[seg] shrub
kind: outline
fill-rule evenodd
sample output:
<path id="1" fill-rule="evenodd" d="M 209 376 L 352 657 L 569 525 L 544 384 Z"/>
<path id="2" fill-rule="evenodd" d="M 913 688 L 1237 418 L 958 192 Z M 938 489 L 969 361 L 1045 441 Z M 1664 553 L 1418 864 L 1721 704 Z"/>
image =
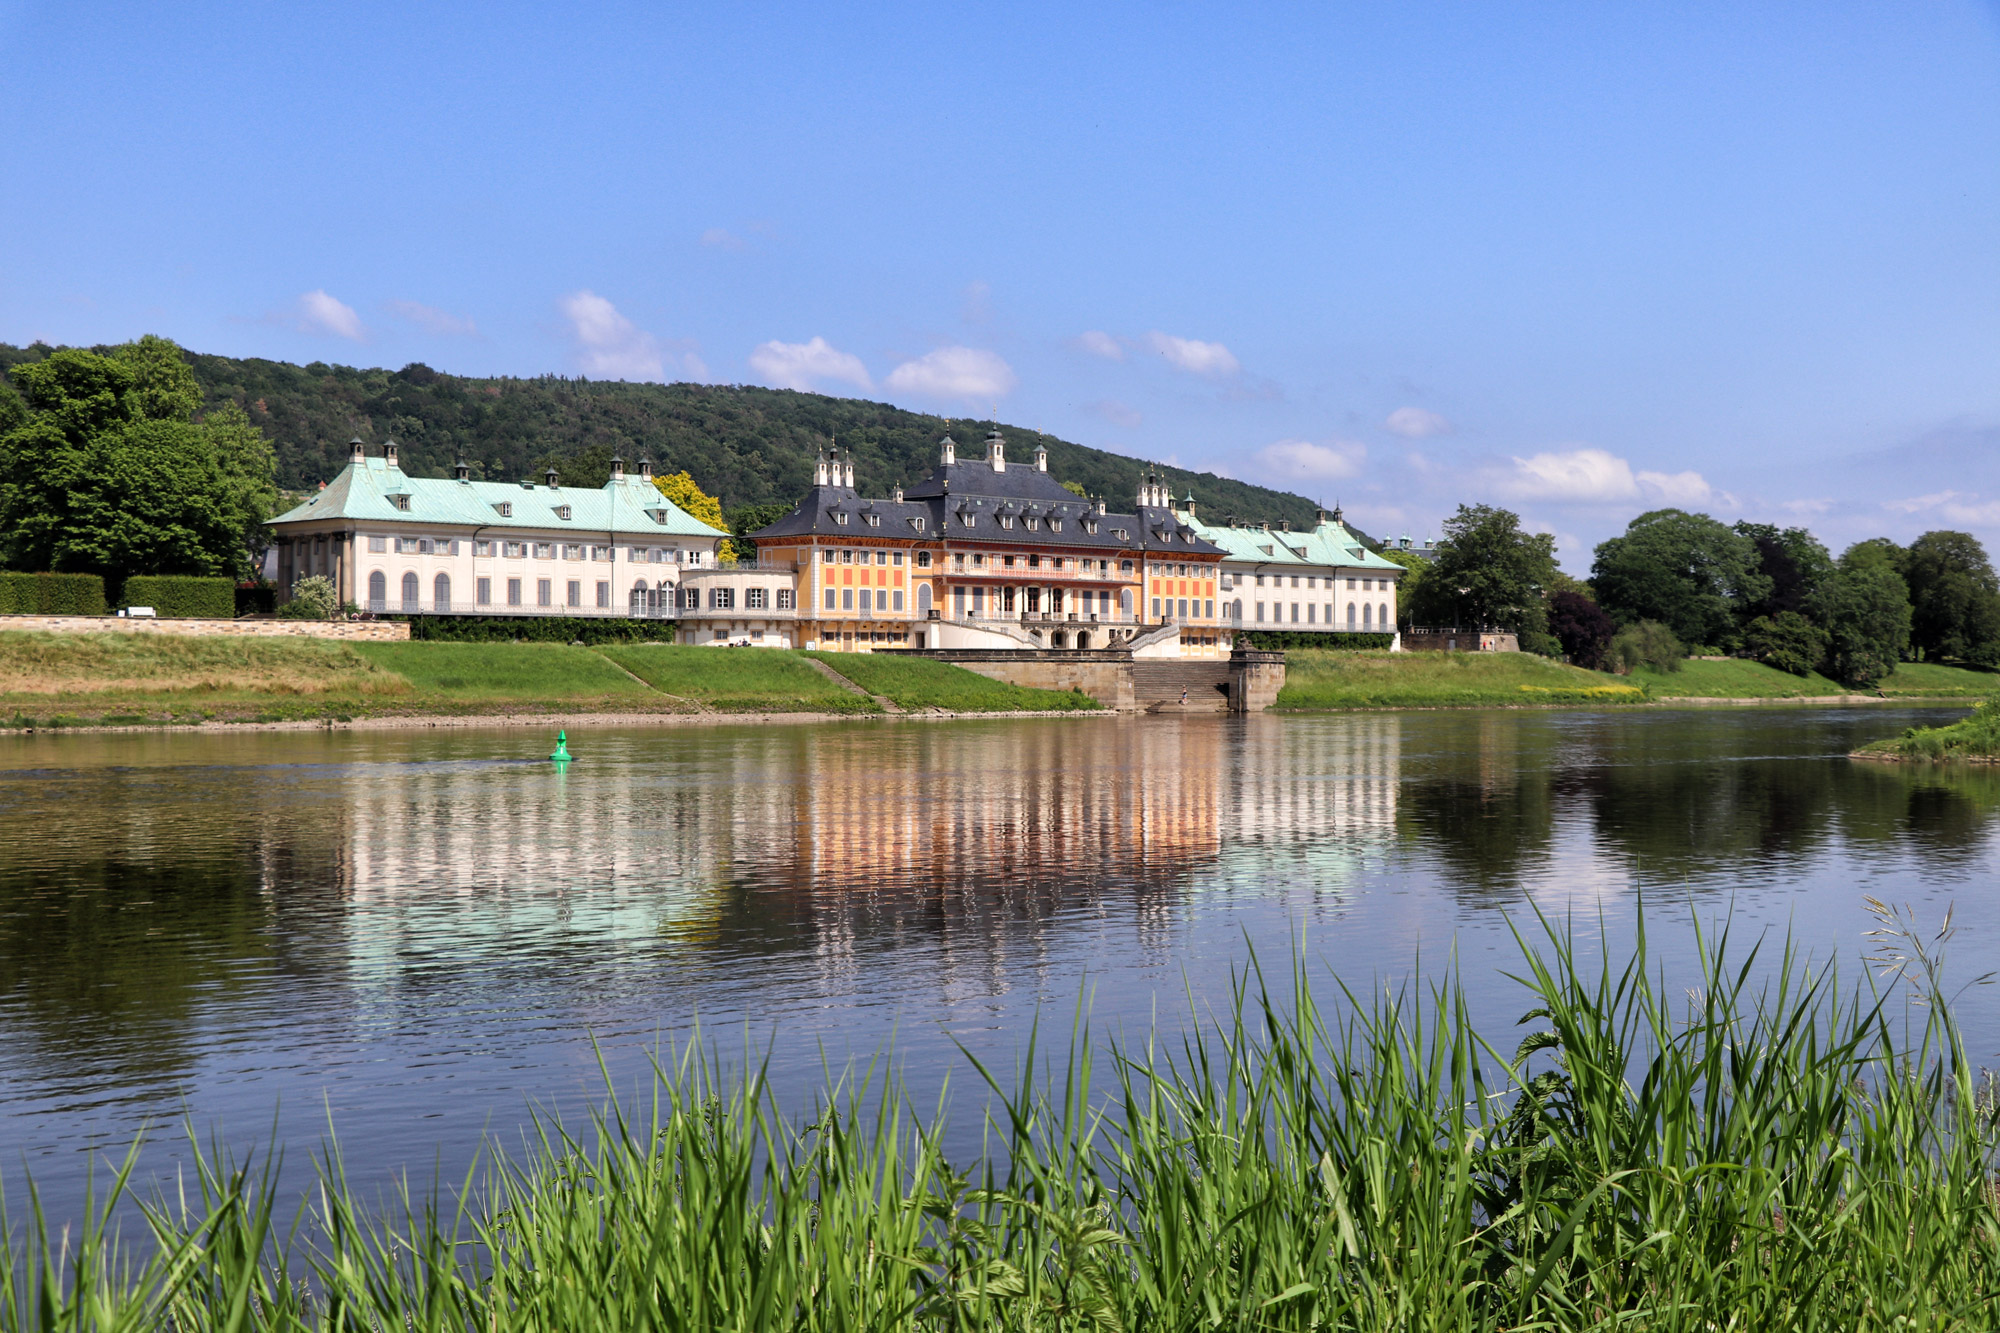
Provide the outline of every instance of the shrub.
<path id="1" fill-rule="evenodd" d="M 556 616 L 505 616 L 471 617 L 448 616 L 376 617 L 380 619 L 408 619 L 412 639 L 417 641 L 582 643 L 588 645 L 655 641 L 673 643 L 678 626 L 677 621 L 624 618 L 576 618 Z"/>
<path id="2" fill-rule="evenodd" d="M 323 575 L 304 577 L 293 584 L 291 598 L 279 613 L 287 619 L 331 620 L 340 608 L 337 591 L 331 579 Z"/>
<path id="3" fill-rule="evenodd" d="M 1549 600 L 1549 629 L 1561 645 L 1562 653 L 1572 665 L 1592 670 L 1601 669 L 1615 630 L 1614 623 L 1595 601 L 1580 593 L 1565 590 L 1554 593 Z"/>
<path id="4" fill-rule="evenodd" d="M 267 583 L 237 584 L 234 591 L 235 611 L 236 616 L 255 615 L 270 615 L 276 611 L 277 588 Z"/>
<path id="5" fill-rule="evenodd" d="M 1609 662 L 1618 674 L 1628 674 L 1640 666 L 1664 672 L 1678 672 L 1686 653 L 1680 641 L 1667 626 L 1655 621 L 1641 621 L 1618 631 L 1611 640 L 1608 652 Z"/>
<path id="6" fill-rule="evenodd" d="M 1745 642 L 1751 657 L 1773 668 L 1799 676 L 1807 676 L 1825 659 L 1829 645 L 1829 635 L 1797 612 L 1783 611 L 1772 617 L 1757 617 L 1746 628 Z"/>
<path id="7" fill-rule="evenodd" d="M 151 606 L 161 618 L 202 618 L 233 619 L 236 610 L 234 581 L 226 577 L 166 575 L 139 575 L 126 579 L 122 599 L 125 606 Z"/>
<path id="8" fill-rule="evenodd" d="M 1291 649 L 1365 650 L 1389 649 L 1395 639 L 1392 632 L 1323 632 L 1262 630 L 1258 631 L 1238 631 L 1234 639 L 1236 646 L 1255 650 L 1276 651 Z"/>
<path id="9" fill-rule="evenodd" d="M 96 574 L 0 572 L 0 614 L 103 616 L 108 612 L 103 579 Z"/>

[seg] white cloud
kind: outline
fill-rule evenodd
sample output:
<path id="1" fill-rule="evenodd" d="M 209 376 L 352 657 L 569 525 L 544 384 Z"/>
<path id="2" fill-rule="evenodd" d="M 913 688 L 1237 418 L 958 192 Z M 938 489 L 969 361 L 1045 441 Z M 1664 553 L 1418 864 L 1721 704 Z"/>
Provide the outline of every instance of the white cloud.
<path id="1" fill-rule="evenodd" d="M 1241 368 L 1237 359 L 1223 344 L 1182 338 L 1156 331 L 1148 333 L 1148 341 L 1152 349 L 1176 368 L 1189 373 L 1213 378 L 1235 375 Z"/>
<path id="2" fill-rule="evenodd" d="M 748 357 L 750 367 L 766 383 L 774 387 L 809 391 L 823 381 L 838 381 L 866 390 L 874 388 L 870 376 L 859 358 L 835 348 L 816 335 L 807 343 L 786 343 L 773 340 L 759 345 Z"/>
<path id="3" fill-rule="evenodd" d="M 386 303 L 390 311 L 415 324 L 426 332 L 436 335 L 477 337 L 479 332 L 472 318 L 453 315 L 443 310 L 413 301 L 399 300 Z"/>
<path id="4" fill-rule="evenodd" d="M 1990 501 L 1979 504 L 1946 504 L 1940 511 L 1947 521 L 1970 526 L 1984 526 L 2000 524 L 2000 501 Z"/>
<path id="5" fill-rule="evenodd" d="M 2000 501 L 1979 502 L 1977 493 L 1947 490 L 1901 500 L 1885 502 L 1883 507 L 1891 511 L 1906 514 L 1929 512 L 1948 522 L 1972 526 L 1986 526 L 2000 523 Z"/>
<path id="6" fill-rule="evenodd" d="M 925 397 L 982 400 L 1003 397 L 1015 387 L 1018 381 L 1013 369 L 998 355 L 988 350 L 948 345 L 898 366 L 887 377 L 885 384 L 891 390 Z"/>
<path id="7" fill-rule="evenodd" d="M 1782 510 L 1795 515 L 1819 515 L 1827 513 L 1835 505 L 1831 498 L 1808 498 L 1781 502 L 1778 507 Z"/>
<path id="8" fill-rule="evenodd" d="M 1117 338 L 1103 331 L 1097 330 L 1089 330 L 1078 336 L 1075 341 L 1085 351 L 1096 356 L 1115 361 L 1124 361 L 1126 353 L 1124 344 Z"/>
<path id="9" fill-rule="evenodd" d="M 1638 500 L 1673 506 L 1720 501 L 1730 498 L 1715 491 L 1700 474 L 1692 471 L 1670 474 L 1654 471 L 1634 471 L 1626 460 L 1598 448 L 1580 448 L 1568 451 L 1539 453 L 1527 458 L 1513 458 L 1514 470 L 1502 479 L 1502 487 L 1517 499 L 1596 504 L 1627 502 Z"/>
<path id="10" fill-rule="evenodd" d="M 621 380 L 664 381 L 669 370 L 693 380 L 706 379 L 707 367 L 690 342 L 667 346 L 622 315 L 610 301 L 585 289 L 559 299 L 558 306 L 572 324 L 572 334 L 578 345 L 578 364 L 587 375 Z"/>
<path id="11" fill-rule="evenodd" d="M 1265 472 L 1284 479 L 1301 481 L 1338 479 L 1356 475 L 1365 456 L 1365 447 L 1359 444 L 1340 441 L 1323 444 L 1297 439 L 1286 439 L 1266 446 L 1257 453 L 1257 460 Z"/>
<path id="12" fill-rule="evenodd" d="M 731 251 L 743 251 L 748 243 L 742 238 L 721 227 L 710 227 L 701 234 L 700 242 L 704 247 L 724 249 Z"/>
<path id="13" fill-rule="evenodd" d="M 331 335 L 358 341 L 366 340 L 366 331 L 354 309 L 320 288 L 301 295 L 296 302 L 294 324 L 304 332 Z"/>
<path id="14" fill-rule="evenodd" d="M 1407 438 L 1415 439 L 1448 433 L 1452 430 L 1452 423 L 1441 415 L 1418 407 L 1406 406 L 1395 410 L 1386 418 L 1385 425 L 1392 433 Z"/>
<path id="15" fill-rule="evenodd" d="M 1908 514 L 1937 508 L 1955 500 L 1974 498 L 1971 494 L 1952 490 L 1946 490 L 1922 496 L 1884 502 L 1884 508 L 1894 512 Z"/>

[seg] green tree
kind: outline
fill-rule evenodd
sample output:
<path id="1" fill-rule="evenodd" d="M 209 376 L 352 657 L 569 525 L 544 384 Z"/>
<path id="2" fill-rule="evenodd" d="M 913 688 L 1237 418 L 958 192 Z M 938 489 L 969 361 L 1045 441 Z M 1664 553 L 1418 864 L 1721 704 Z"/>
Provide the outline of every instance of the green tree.
<path id="1" fill-rule="evenodd" d="M 1797 527 L 1780 529 L 1774 525 L 1738 522 L 1733 529 L 1756 547 L 1759 572 L 1771 581 L 1769 589 L 1763 597 L 1738 606 L 1739 617 L 1747 621 L 1762 617 L 1775 617 L 1784 612 L 1803 612 L 1822 583 L 1833 574 L 1834 562 L 1830 552 L 1808 529 Z"/>
<path id="2" fill-rule="evenodd" d="M 738 506 L 726 511 L 725 516 L 729 531 L 736 535 L 728 543 L 738 560 L 751 560 L 756 558 L 756 544 L 748 536 L 791 514 L 795 505 L 780 501 Z"/>
<path id="3" fill-rule="evenodd" d="M 1843 554 L 1832 577 L 1822 585 L 1811 610 L 1829 637 L 1826 672 L 1847 686 L 1864 688 L 1874 686 L 1895 669 L 1910 644 L 1911 608 L 1907 585 L 1896 568 L 1893 544 L 1880 541 L 1860 542 Z"/>
<path id="4" fill-rule="evenodd" d="M 176 345 L 152 335 L 109 353 L 61 350 L 39 361 L 15 366 L 9 375 L 24 397 L 29 416 L 0 440 L 0 559 L 17 568 L 99 573 L 115 591 L 133 573 L 244 576 L 275 497 L 271 446 L 239 410 L 206 422 L 192 419 L 202 402 L 201 390 Z"/>
<path id="5" fill-rule="evenodd" d="M 1630 674 L 1635 668 L 1644 667 L 1667 673 L 1679 671 L 1686 654 L 1685 647 L 1669 627 L 1657 621 L 1643 620 L 1622 628 L 1611 638 L 1605 658 L 1617 674 Z"/>
<path id="6" fill-rule="evenodd" d="M 1761 572 L 1757 547 L 1748 538 L 1707 515 L 1666 508 L 1635 517 L 1624 534 L 1598 545 L 1591 580 L 1599 604 L 1622 626 L 1653 619 L 1667 625 L 1683 643 L 1729 648 L 1738 641 L 1737 607 L 1759 603 L 1769 594 L 1771 580 Z"/>
<path id="7" fill-rule="evenodd" d="M 1415 624 L 1416 609 L 1424 604 L 1424 582 L 1432 566 L 1430 562 L 1414 551 L 1395 548 L 1385 548 L 1379 552 L 1388 560 L 1403 567 L 1407 571 L 1397 583 L 1397 601 L 1401 624 L 1407 627 Z"/>
<path id="8" fill-rule="evenodd" d="M 1552 535 L 1523 532 L 1516 513 L 1483 505 L 1463 506 L 1447 521 L 1432 564 L 1420 580 L 1418 616 L 1431 623 L 1466 627 L 1497 626 L 1517 633 L 1525 650 L 1554 656 L 1561 650 L 1548 631 L 1544 592 L 1558 580 Z"/>
<path id="9" fill-rule="evenodd" d="M 1752 657 L 1768 666 L 1799 676 L 1809 675 L 1826 657 L 1830 642 L 1827 633 L 1798 611 L 1781 611 L 1773 616 L 1760 616 L 1750 622 L 1745 631 L 1745 647 Z"/>
<path id="10" fill-rule="evenodd" d="M 1952 658 L 1983 665 L 2000 663 L 2000 582 L 1981 543 L 1970 534 L 1939 529 L 1919 536 L 1902 554 L 1898 569 L 1908 585 L 1912 609 L 1911 646 L 1926 659 Z"/>
<path id="11" fill-rule="evenodd" d="M 1080 483 L 1073 480 L 1061 482 L 1062 487 L 1080 498 L 1088 498 L 1085 487 Z"/>

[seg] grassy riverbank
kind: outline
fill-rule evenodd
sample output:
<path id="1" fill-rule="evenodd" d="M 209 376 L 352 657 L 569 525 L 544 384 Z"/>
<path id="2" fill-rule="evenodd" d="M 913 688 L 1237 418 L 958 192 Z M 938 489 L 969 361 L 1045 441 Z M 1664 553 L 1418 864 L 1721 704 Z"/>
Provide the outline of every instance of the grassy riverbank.
<path id="1" fill-rule="evenodd" d="M 1287 682 L 1276 704 L 1277 711 L 1315 711 L 1375 707 L 1446 707 L 1568 704 L 1598 706 L 1646 702 L 1646 692 L 1620 678 L 1591 672 L 1527 654 L 1435 653 L 1392 653 L 1377 651 L 1295 650 L 1287 653 Z"/>
<path id="2" fill-rule="evenodd" d="M 583 647 L 555 644 L 430 642 L 354 643 L 316 639 L 199 637 L 128 633 L 70 634 L 0 631 L 0 722 L 16 727 L 288 721 L 363 717 L 702 713 L 880 715 L 884 710 L 817 671 L 802 653 L 659 645 Z M 1070 711 L 1095 704 L 1074 694 L 1012 687 L 941 662 L 834 655 L 835 669 L 855 668 L 861 687 L 912 711 Z"/>
<path id="3" fill-rule="evenodd" d="M 2000 690 L 2000 673 L 1933 663 L 1903 663 L 1875 689 L 1856 691 L 1816 673 L 1802 678 L 1754 661 L 1733 660 L 1686 660 L 1678 671 L 1668 673 L 1641 668 L 1625 679 L 1644 688 L 1653 698 L 1798 699 L 1866 694 L 1892 698 L 1983 698 Z"/>
<path id="4" fill-rule="evenodd" d="M 1899 736 L 1872 743 L 1855 752 L 1857 757 L 1894 760 L 2000 762 L 2000 700 L 1984 702 L 1967 718 L 1946 726 L 1909 729 Z"/>
<path id="5" fill-rule="evenodd" d="M 2000 1292 L 2000 1231 L 1990 1173 L 1997 1140 L 1991 1104 L 1954 1029 L 1930 935 L 1884 912 L 1883 950 L 1903 965 L 1877 997 L 1786 951 L 1770 984 L 1724 938 L 1701 946 L 1698 989 L 1661 984 L 1644 954 L 1600 965 L 1553 932 L 1511 962 L 1535 1031 L 1507 1058 L 1480 1038 L 1454 979 L 1390 995 L 1365 988 L 1326 1013 L 1297 985 L 1240 988 L 1233 1010 L 1191 1018 L 1185 1038 L 1096 1047 L 1085 1024 L 1065 1060 L 1027 1049 L 1017 1074 L 990 1070 L 984 1151 L 968 1159 L 947 1152 L 949 1111 L 927 1116 L 879 1071 L 826 1087 L 813 1107 L 779 1108 L 763 1084 L 692 1057 L 663 1072 L 650 1111 L 610 1113 L 573 1133 L 546 1123 L 515 1156 L 496 1141 L 463 1197 L 453 1181 L 379 1216 L 331 1169 L 297 1230 L 266 1176 L 201 1153 L 175 1198 L 151 1209 L 148 1254 L 122 1251 L 98 1212 L 67 1228 L 20 1211 L 0 1225 L 0 1326 L 59 1332 L 120 1329 L 388 1329 L 622 1333 L 626 1330 L 1387 1330 L 1594 1329 L 1984 1330 Z"/>

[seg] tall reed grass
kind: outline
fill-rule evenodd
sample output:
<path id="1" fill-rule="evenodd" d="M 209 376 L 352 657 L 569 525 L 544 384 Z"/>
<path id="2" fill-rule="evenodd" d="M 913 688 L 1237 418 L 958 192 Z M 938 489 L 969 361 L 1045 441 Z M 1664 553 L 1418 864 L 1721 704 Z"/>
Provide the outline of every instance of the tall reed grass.
<path id="1" fill-rule="evenodd" d="M 184 1193 L 147 1204 L 148 1251 L 120 1247 L 106 1220 L 135 1176 L 135 1155 L 77 1228 L 52 1227 L 35 1199 L 6 1231 L 0 1319 L 20 1329 L 608 1330 L 1615 1329 L 1991 1329 L 1997 1322 L 1994 1108 L 1953 1025 L 1935 940 L 1884 907 L 1877 981 L 1848 989 L 1786 946 L 1778 958 L 1704 937 L 1698 989 L 1668 990 L 1641 947 L 1620 965 L 1588 966 L 1565 932 L 1551 929 L 1523 943 L 1518 973 L 1533 1033 L 1510 1049 L 1483 1038 L 1457 980 L 1317 1006 L 1303 964 L 1273 987 L 1251 966 L 1224 1013 L 1134 1048 L 1096 1040 L 1082 1020 L 1056 1059 L 1031 1050 L 1013 1074 L 971 1063 L 989 1093 L 984 1151 L 958 1162 L 945 1151 L 945 1112 L 919 1115 L 884 1062 L 831 1082 L 816 1106 L 787 1117 L 759 1072 L 728 1078 L 713 1057 L 690 1052 L 662 1072 L 644 1113 L 614 1104 L 578 1131 L 543 1121 L 529 1151 L 493 1155 L 457 1189 L 407 1197 L 390 1218 L 364 1210 L 334 1157 L 298 1221 L 288 1220 L 270 1173 L 208 1150 Z"/>

